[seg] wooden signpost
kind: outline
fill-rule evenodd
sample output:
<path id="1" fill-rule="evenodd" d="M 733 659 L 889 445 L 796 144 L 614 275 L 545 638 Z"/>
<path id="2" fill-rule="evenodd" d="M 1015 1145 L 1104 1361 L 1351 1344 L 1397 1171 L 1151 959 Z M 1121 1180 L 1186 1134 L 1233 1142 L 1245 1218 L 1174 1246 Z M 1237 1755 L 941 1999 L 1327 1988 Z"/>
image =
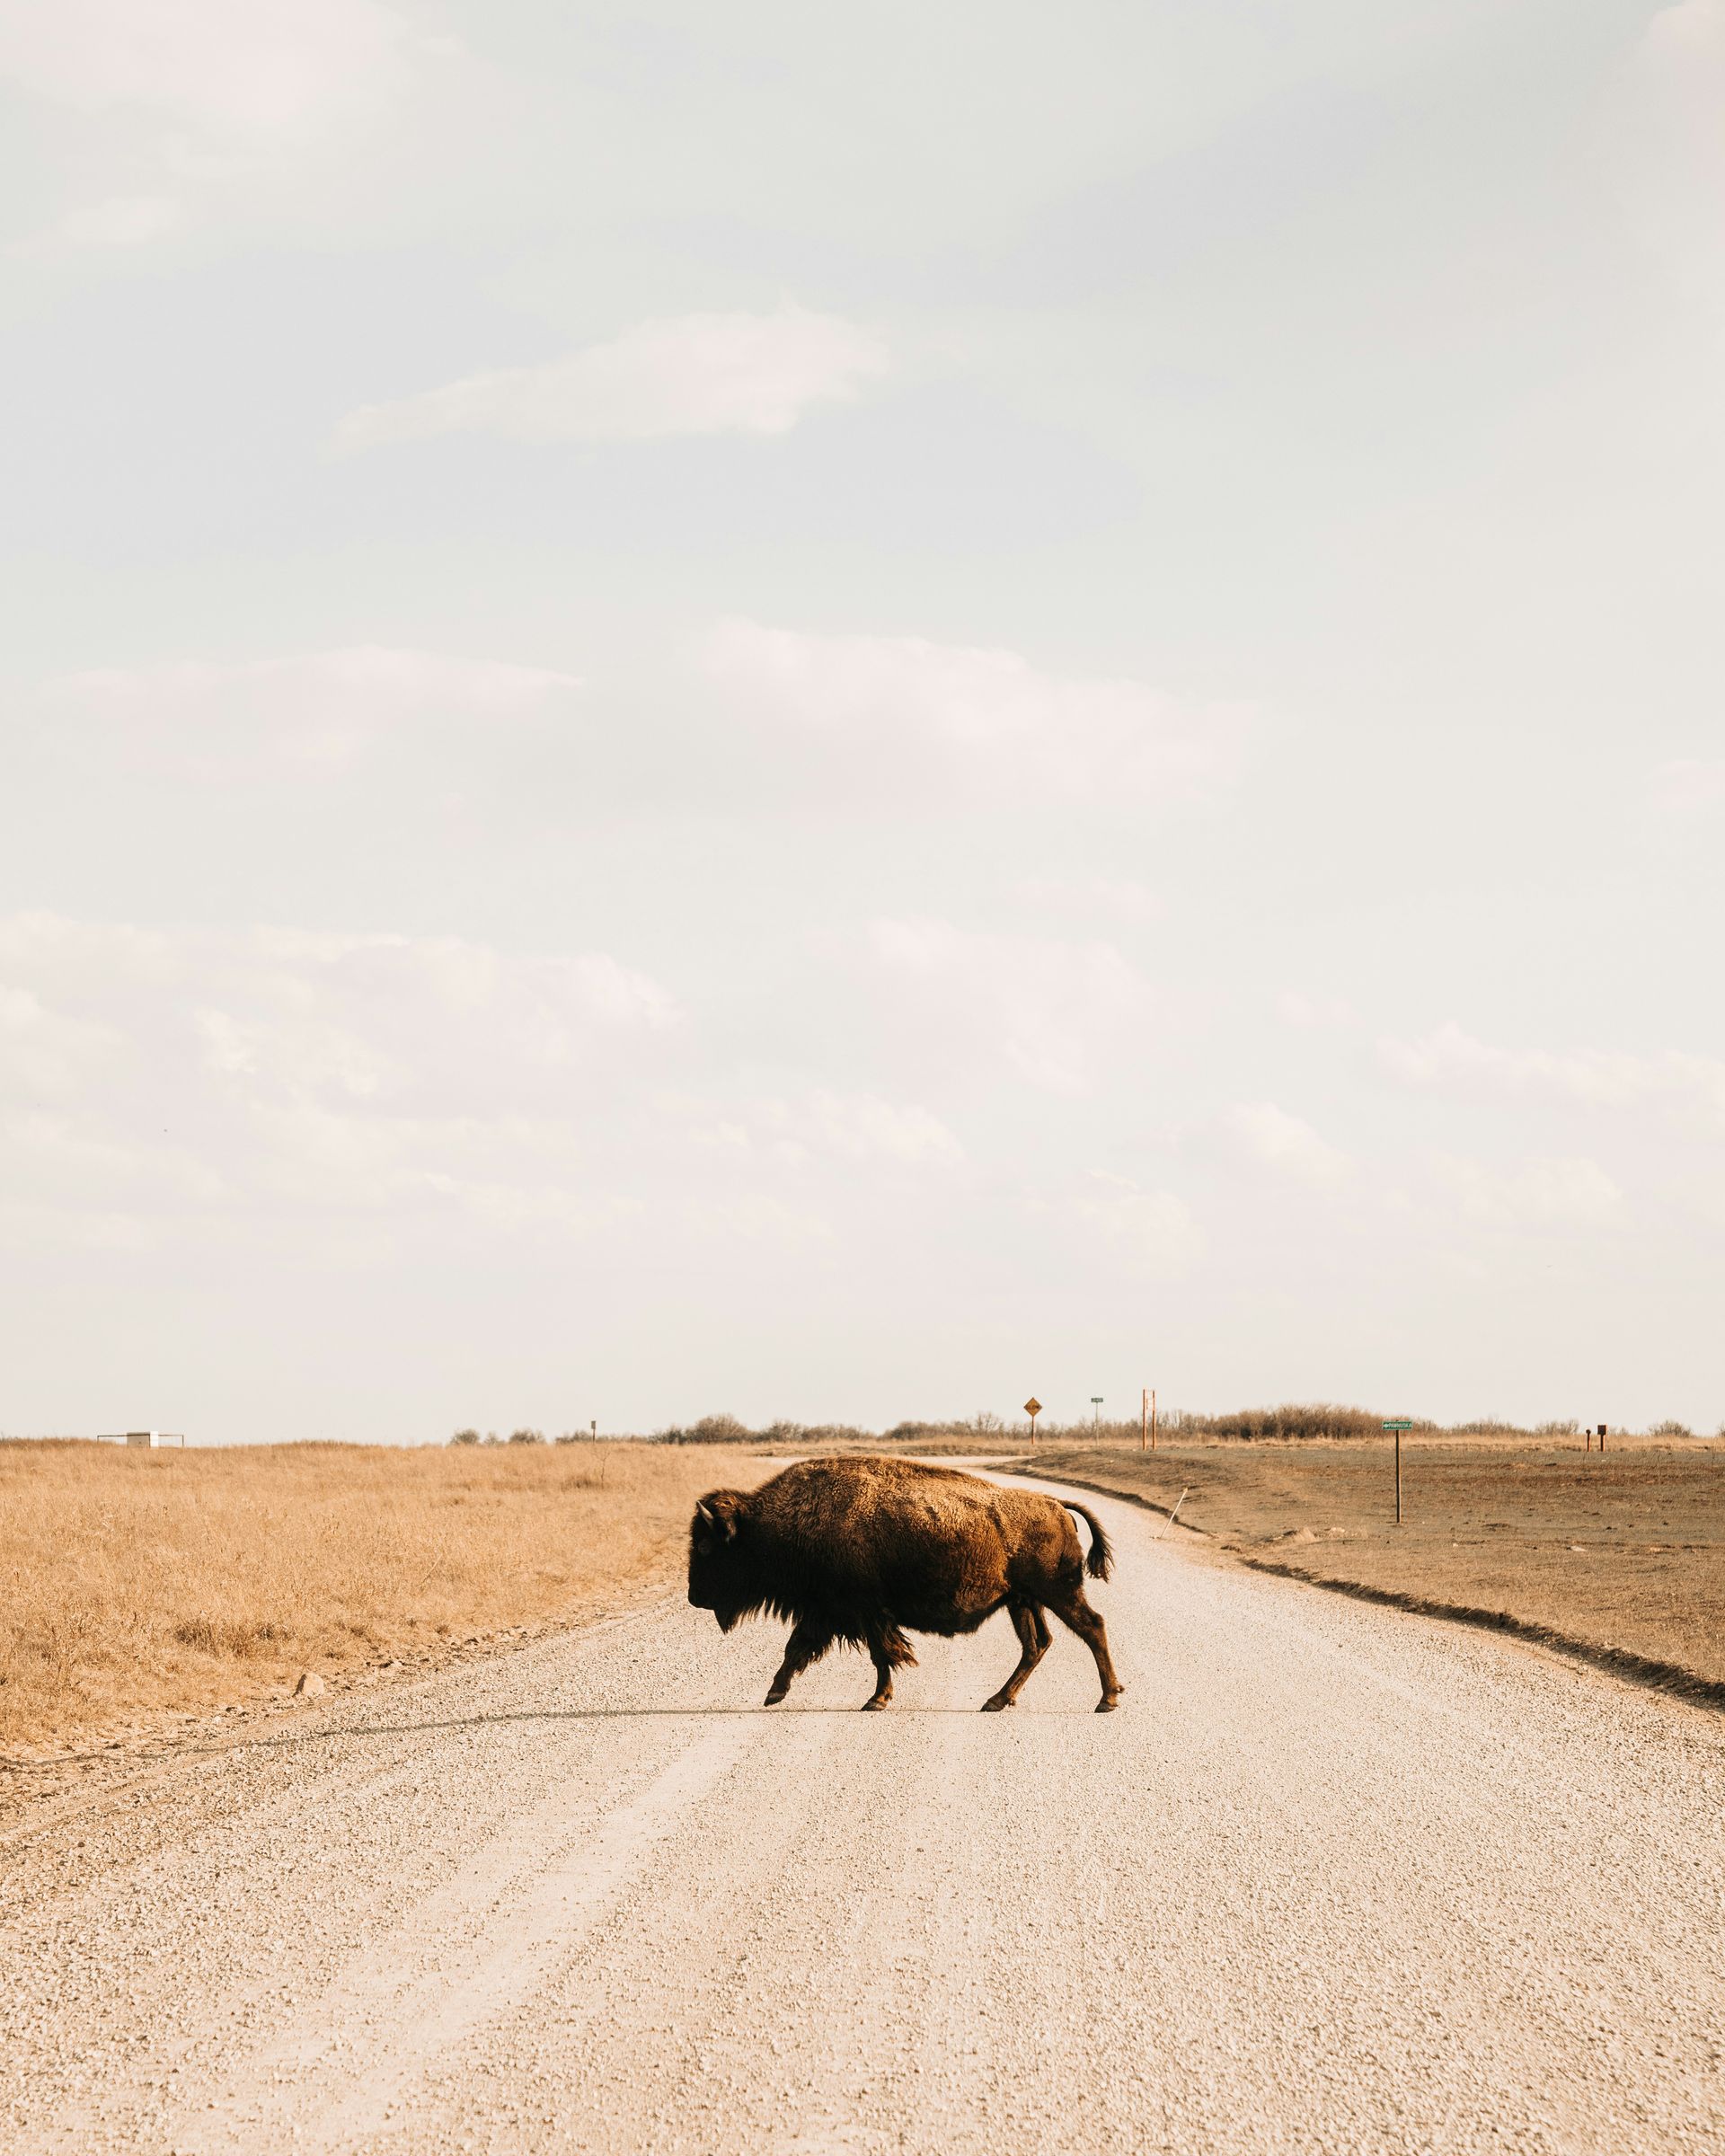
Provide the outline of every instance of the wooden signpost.
<path id="1" fill-rule="evenodd" d="M 1024 1404 L 1024 1409 L 1031 1420 L 1031 1436 L 1032 1452 L 1035 1448 L 1036 1441 L 1035 1418 L 1041 1410 L 1041 1402 L 1032 1394 Z"/>
<path id="2" fill-rule="evenodd" d="M 1394 1433 L 1394 1462 L 1395 1520 L 1398 1526 L 1402 1521 L 1401 1443 L 1402 1432 L 1413 1425 L 1409 1418 L 1384 1421 L 1381 1427 Z"/>

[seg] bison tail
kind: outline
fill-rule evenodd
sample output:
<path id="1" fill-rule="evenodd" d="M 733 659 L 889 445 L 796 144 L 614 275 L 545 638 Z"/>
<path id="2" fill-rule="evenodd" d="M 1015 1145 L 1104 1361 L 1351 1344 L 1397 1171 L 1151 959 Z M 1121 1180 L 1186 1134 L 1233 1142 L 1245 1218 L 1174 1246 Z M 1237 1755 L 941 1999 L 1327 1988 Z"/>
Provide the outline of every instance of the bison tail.
<path id="1" fill-rule="evenodd" d="M 1062 1500 L 1066 1509 L 1084 1520 L 1090 1530 L 1091 1542 L 1085 1568 L 1092 1577 L 1105 1580 L 1110 1576 L 1112 1560 L 1111 1545 L 1101 1523 L 1088 1507 L 1069 1500 Z"/>

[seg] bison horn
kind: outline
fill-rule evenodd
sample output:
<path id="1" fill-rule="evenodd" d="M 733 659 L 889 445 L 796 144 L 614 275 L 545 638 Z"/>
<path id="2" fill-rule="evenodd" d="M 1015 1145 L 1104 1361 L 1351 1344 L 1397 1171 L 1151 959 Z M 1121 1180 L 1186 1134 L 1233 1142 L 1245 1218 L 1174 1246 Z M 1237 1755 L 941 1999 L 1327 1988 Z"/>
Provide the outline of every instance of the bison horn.
<path id="1" fill-rule="evenodd" d="M 720 1540 L 730 1540 L 736 1534 L 737 1527 L 733 1501 L 730 1493 L 719 1492 L 697 1501 L 696 1515 Z"/>

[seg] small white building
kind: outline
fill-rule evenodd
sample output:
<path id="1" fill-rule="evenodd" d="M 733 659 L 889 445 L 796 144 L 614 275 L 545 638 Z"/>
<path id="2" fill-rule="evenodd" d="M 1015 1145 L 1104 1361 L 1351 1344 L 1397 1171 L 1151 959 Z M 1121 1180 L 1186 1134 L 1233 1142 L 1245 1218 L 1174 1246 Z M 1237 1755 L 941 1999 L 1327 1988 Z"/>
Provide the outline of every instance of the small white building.
<path id="1" fill-rule="evenodd" d="M 171 1433 L 151 1430 L 128 1432 L 116 1436 L 109 1441 L 121 1442 L 129 1446 L 158 1447 L 163 1446 L 184 1446 L 183 1434 Z"/>

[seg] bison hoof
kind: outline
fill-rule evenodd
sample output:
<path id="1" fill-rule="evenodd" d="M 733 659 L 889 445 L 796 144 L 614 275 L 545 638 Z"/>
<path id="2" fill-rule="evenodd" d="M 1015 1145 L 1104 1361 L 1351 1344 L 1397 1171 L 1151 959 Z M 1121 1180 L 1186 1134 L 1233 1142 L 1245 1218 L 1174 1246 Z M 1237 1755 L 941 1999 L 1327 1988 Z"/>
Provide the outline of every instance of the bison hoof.
<path id="1" fill-rule="evenodd" d="M 1014 1702 L 1012 1699 L 995 1694 L 985 1702 L 980 1711 L 988 1712 L 995 1712 L 1002 1711 L 1013 1706 Z"/>
<path id="2" fill-rule="evenodd" d="M 786 1696 L 786 1688 L 776 1688 L 767 1692 L 764 1704 L 769 1707 L 781 1703 Z"/>
<path id="3" fill-rule="evenodd" d="M 1119 1696 L 1106 1696 L 1099 1701 L 1095 1710 L 1098 1714 L 1114 1711 L 1118 1709 L 1119 1702 Z"/>
<path id="4" fill-rule="evenodd" d="M 887 1696 L 877 1696 L 871 1698 L 864 1703 L 862 1711 L 877 1711 L 885 1710 L 890 1702 Z"/>

